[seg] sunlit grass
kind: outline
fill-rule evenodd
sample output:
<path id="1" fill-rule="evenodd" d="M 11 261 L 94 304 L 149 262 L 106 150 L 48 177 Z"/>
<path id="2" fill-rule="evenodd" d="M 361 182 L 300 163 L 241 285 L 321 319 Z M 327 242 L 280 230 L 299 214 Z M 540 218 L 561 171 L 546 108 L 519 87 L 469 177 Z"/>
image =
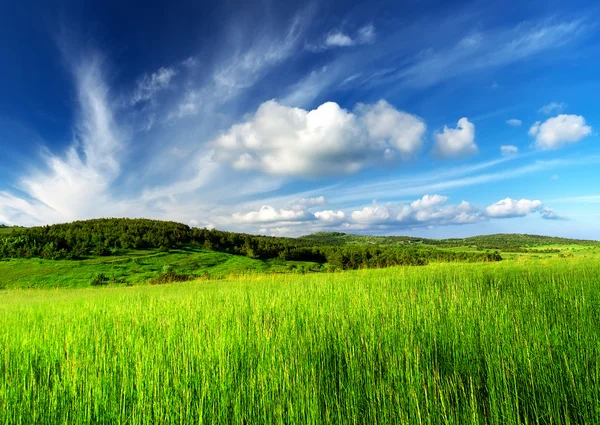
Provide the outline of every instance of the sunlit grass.
<path id="1" fill-rule="evenodd" d="M 327 274 L 254 276 L 234 280 L 202 281 L 170 285 L 58 290 L 0 290 L 0 424 L 167 423 L 264 424 L 268 423 L 513 424 L 599 423 L 600 411 L 600 264 L 572 259 L 568 262 L 537 263 L 451 264 Z"/>

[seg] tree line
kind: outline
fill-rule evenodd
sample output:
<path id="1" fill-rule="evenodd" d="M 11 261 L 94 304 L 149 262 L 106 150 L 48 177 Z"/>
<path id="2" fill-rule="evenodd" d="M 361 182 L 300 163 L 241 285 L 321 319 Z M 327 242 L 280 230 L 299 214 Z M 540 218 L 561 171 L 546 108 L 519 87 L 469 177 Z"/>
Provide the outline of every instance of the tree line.
<path id="1" fill-rule="evenodd" d="M 334 243 L 326 239 L 268 237 L 209 229 L 191 228 L 181 223 L 143 219 L 95 219 L 64 224 L 29 228 L 20 228 L 9 234 L 0 237 L 0 259 L 19 258 L 74 259 L 96 256 L 114 255 L 123 250 L 142 249 L 162 249 L 166 250 L 191 246 L 200 246 L 206 249 L 263 260 L 274 259 L 327 263 L 330 268 L 343 270 L 367 267 L 384 267 L 396 265 L 422 265 L 432 261 L 499 261 L 502 257 L 496 252 L 456 252 L 427 247 L 405 247 L 364 244 L 352 244 L 346 245 Z"/>

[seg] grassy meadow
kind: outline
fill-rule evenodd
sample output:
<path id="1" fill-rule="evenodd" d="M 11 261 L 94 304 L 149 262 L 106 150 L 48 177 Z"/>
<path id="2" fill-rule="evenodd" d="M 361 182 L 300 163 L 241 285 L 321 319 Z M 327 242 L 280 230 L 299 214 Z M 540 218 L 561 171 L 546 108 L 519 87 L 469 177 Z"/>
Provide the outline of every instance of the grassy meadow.
<path id="1" fill-rule="evenodd" d="M 92 423 L 145 424 L 376 424 L 600 424 L 600 261 L 596 254 L 561 258 L 521 257 L 497 263 L 450 263 L 337 273 L 250 275 L 236 279 L 204 280 L 167 285 L 63 289 L 9 289 L 0 291 L 0 424 L 83 424 Z"/>
<path id="2" fill-rule="evenodd" d="M 27 259 L 19 258 L 0 261 L 0 289 L 33 288 L 65 288 L 88 287 L 95 276 L 102 274 L 114 285 L 134 285 L 145 284 L 163 270 L 166 266 L 178 273 L 216 279 L 253 273 L 281 273 L 304 267 L 310 267 L 315 264 L 309 262 L 285 261 L 275 259 L 266 261 L 189 246 L 183 249 L 175 249 L 165 252 L 154 249 L 149 250 L 127 251 L 114 256 L 91 257 L 79 260 L 50 260 L 38 258 Z"/>

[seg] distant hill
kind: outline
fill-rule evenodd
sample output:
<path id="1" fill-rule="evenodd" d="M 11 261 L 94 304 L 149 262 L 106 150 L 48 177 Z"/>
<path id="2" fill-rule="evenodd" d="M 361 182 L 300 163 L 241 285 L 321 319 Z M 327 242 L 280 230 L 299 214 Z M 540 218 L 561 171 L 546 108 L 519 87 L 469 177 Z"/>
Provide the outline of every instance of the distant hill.
<path id="1" fill-rule="evenodd" d="M 18 228 L 16 227 L 10 227 L 6 225 L 2 224 L 0 224 L 0 236 L 3 235 L 11 233 L 15 230 Z"/>
<path id="2" fill-rule="evenodd" d="M 338 244 L 363 244 L 388 245 L 424 245 L 449 247 L 466 246 L 475 246 L 484 249 L 505 249 L 528 248 L 549 245 L 586 245 L 592 243 L 598 243 L 597 241 L 535 235 L 523 234 L 499 234 L 483 235 L 464 238 L 434 239 L 404 236 L 374 236 L 350 234 L 339 232 L 319 232 L 300 237 L 299 239 L 317 241 L 321 243 Z"/>
<path id="3" fill-rule="evenodd" d="M 354 269 L 364 267 L 386 267 L 392 265 L 421 265 L 433 261 L 499 261 L 502 257 L 496 252 L 458 252 L 439 249 L 422 243 L 421 239 L 393 237 L 389 238 L 356 236 L 339 233 L 328 233 L 302 238 L 280 238 L 204 229 L 191 228 L 181 223 L 142 219 L 113 218 L 109 219 L 98 219 L 48 226 L 16 229 L 10 234 L 0 235 L 0 258 L 78 259 L 93 256 L 118 255 L 119 251 L 128 250 L 159 249 L 166 251 L 187 246 L 201 246 L 208 250 L 223 252 L 260 260 L 277 259 L 288 261 L 305 261 L 331 265 L 336 269 Z M 402 239 L 406 242 L 402 248 L 397 245 Z M 420 241 L 422 246 L 417 246 Z"/>

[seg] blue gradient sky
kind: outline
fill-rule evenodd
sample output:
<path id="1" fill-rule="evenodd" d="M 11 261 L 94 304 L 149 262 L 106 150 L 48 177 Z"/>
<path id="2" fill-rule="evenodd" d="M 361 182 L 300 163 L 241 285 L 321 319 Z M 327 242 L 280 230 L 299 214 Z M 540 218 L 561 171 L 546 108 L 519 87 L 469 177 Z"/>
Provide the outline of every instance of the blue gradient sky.
<path id="1" fill-rule="evenodd" d="M 223 1 L 216 6 L 208 2 L 32 2 L 0 5 L 0 141 L 0 223 L 31 226 L 98 217 L 143 217 L 175 220 L 196 226 L 278 235 L 299 235 L 321 230 L 444 237 L 503 232 L 531 233 L 600 239 L 599 141 L 600 9 L 593 1 L 474 1 L 264 2 Z"/>

